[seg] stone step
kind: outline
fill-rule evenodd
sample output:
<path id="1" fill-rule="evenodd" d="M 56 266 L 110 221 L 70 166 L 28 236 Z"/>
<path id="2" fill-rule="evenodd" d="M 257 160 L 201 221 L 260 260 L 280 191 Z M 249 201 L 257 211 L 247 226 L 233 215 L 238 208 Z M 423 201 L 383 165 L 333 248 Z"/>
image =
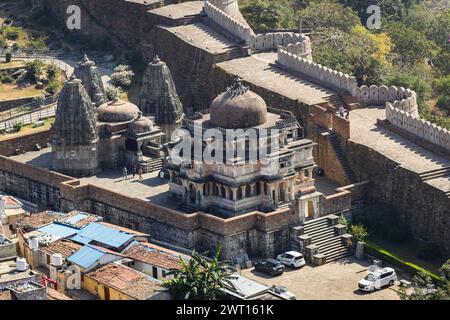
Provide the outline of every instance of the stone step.
<path id="1" fill-rule="evenodd" d="M 335 246 L 337 247 L 332 247 L 322 250 L 319 249 L 319 252 L 327 256 L 337 255 L 338 254 L 349 251 L 350 250 L 348 247 L 344 246 Z"/>
<path id="2" fill-rule="evenodd" d="M 340 254 L 329 256 L 327 256 L 327 263 L 331 262 L 348 257 L 353 255 L 353 253 L 349 250 L 348 252 L 344 252 Z"/>
<path id="3" fill-rule="evenodd" d="M 322 243 L 312 243 L 314 244 L 318 246 L 319 246 L 320 250 L 327 250 L 330 248 L 340 246 L 344 243 L 340 237 L 336 237 L 336 238 L 330 240 Z"/>
<path id="4" fill-rule="evenodd" d="M 316 241 L 313 240 L 311 243 L 320 247 L 325 247 L 329 244 L 338 244 L 338 245 L 343 241 L 341 240 L 340 240 L 339 236 L 338 236 L 332 235 L 334 236 L 325 237 L 320 239 Z"/>
<path id="5" fill-rule="evenodd" d="M 316 231 L 323 230 L 330 228 L 328 221 L 327 221 L 324 223 L 311 226 L 305 227 L 304 231 L 306 232 L 304 233 L 315 233 Z"/>
<path id="6" fill-rule="evenodd" d="M 304 225 L 305 232 L 306 230 L 311 231 L 320 227 L 325 227 L 329 225 L 328 219 L 325 219 L 313 224 Z"/>
<path id="7" fill-rule="evenodd" d="M 313 232 L 311 232 L 305 233 L 310 236 L 314 239 L 318 239 L 324 236 L 331 235 L 335 235 L 334 228 L 329 228 L 325 229 L 318 229 Z"/>

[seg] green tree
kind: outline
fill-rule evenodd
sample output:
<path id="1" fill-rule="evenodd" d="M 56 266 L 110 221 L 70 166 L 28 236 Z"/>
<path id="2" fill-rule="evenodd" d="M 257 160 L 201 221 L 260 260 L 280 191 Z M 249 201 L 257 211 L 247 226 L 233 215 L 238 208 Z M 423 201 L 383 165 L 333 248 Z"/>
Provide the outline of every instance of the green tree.
<path id="1" fill-rule="evenodd" d="M 443 278 L 448 282 L 450 281 L 450 259 L 443 264 L 439 270 L 440 273 Z"/>
<path id="2" fill-rule="evenodd" d="M 438 51 L 438 47 L 433 42 L 428 40 L 425 34 L 408 27 L 402 23 L 395 23 L 388 26 L 387 31 L 394 45 L 393 52 L 398 55 L 398 60 L 403 64 L 413 65 L 419 63 L 424 63 L 426 58 L 432 58 Z"/>
<path id="3" fill-rule="evenodd" d="M 313 1 L 311 4 L 299 13 L 299 22 L 302 30 L 307 30 L 317 34 L 320 33 L 332 35 L 329 31 L 331 29 L 336 29 L 345 32 L 350 32 L 353 27 L 360 25 L 360 20 L 353 10 L 333 1 L 327 0 Z"/>
<path id="4" fill-rule="evenodd" d="M 407 288 L 401 287 L 398 293 L 400 298 L 403 300 L 450 300 L 450 286 L 448 281 L 445 281 L 436 288 L 432 289 L 435 285 L 432 280 L 430 276 L 420 271 L 413 279 L 412 284 L 412 291 L 409 292 Z"/>
<path id="5" fill-rule="evenodd" d="M 12 58 L 12 53 L 10 52 L 6 52 L 5 57 L 5 62 L 7 63 L 11 62 Z"/>
<path id="6" fill-rule="evenodd" d="M 293 29 L 295 26 L 294 12 L 293 8 L 287 0 L 253 0 L 244 2 L 241 5 L 241 11 L 249 24 L 256 32 L 266 32 L 283 29 Z"/>
<path id="7" fill-rule="evenodd" d="M 232 274 L 227 270 L 227 265 L 219 261 L 221 249 L 219 248 L 210 262 L 200 254 L 193 252 L 190 262 L 185 261 L 180 257 L 182 265 L 181 269 L 170 270 L 166 275 L 169 276 L 175 276 L 171 279 L 166 281 L 164 285 L 169 291 L 175 299 L 182 300 L 215 300 L 219 298 L 223 295 L 222 289 L 226 288 L 232 290 L 235 288 L 231 281 L 233 278 Z"/>
<path id="8" fill-rule="evenodd" d="M 33 61 L 31 61 L 26 63 L 26 65 L 25 70 L 26 68 L 28 78 L 33 81 L 37 81 L 38 77 L 42 74 L 44 66 L 44 64 L 41 60 L 37 59 Z"/>

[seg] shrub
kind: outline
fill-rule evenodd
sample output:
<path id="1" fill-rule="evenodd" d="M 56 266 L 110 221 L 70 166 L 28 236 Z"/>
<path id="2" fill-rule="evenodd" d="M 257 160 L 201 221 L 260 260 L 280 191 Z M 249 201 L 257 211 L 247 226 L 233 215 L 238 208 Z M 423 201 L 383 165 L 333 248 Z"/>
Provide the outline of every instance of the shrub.
<path id="1" fill-rule="evenodd" d="M 23 123 L 19 122 L 15 123 L 13 127 L 16 132 L 19 132 L 23 127 Z"/>
<path id="2" fill-rule="evenodd" d="M 18 40 L 20 36 L 24 34 L 24 32 L 21 28 L 17 27 L 7 27 L 5 30 L 5 35 L 8 40 L 14 41 Z"/>
<path id="3" fill-rule="evenodd" d="M 27 63 L 25 69 L 26 69 L 28 78 L 33 81 L 36 81 L 39 76 L 41 75 L 43 70 L 44 64 L 42 61 L 37 59 L 37 60 L 32 61 Z"/>
<path id="4" fill-rule="evenodd" d="M 122 93 L 122 91 L 119 87 L 109 86 L 110 87 L 106 88 L 106 94 L 108 101 L 114 101 L 118 99 Z"/>
<path id="5" fill-rule="evenodd" d="M 48 67 L 46 72 L 47 74 L 48 79 L 51 81 L 55 79 L 58 73 L 58 69 L 56 65 L 54 64 L 53 64 Z"/>
<path id="6" fill-rule="evenodd" d="M 53 95 L 57 93 L 60 89 L 61 87 L 58 81 L 53 80 L 48 83 L 48 84 L 45 88 L 45 89 L 49 94 Z"/>
<path id="7" fill-rule="evenodd" d="M 357 242 L 361 241 L 365 241 L 368 235 L 368 232 L 366 228 L 361 224 L 357 225 L 352 225 L 350 228 L 349 232 L 354 238 Z"/>
<path id="8" fill-rule="evenodd" d="M 417 254 L 417 257 L 424 260 L 432 260 L 436 258 L 440 257 L 441 253 L 440 249 L 438 245 L 434 243 L 433 243 L 428 242 L 420 244 Z"/>
<path id="9" fill-rule="evenodd" d="M 0 80 L 1 80 L 2 83 L 13 83 L 14 81 L 14 79 L 9 75 L 5 75 L 3 76 L 2 76 Z"/>
<path id="10" fill-rule="evenodd" d="M 11 62 L 12 58 L 12 54 L 11 52 L 7 52 L 5 55 L 5 62 L 7 63 Z"/>

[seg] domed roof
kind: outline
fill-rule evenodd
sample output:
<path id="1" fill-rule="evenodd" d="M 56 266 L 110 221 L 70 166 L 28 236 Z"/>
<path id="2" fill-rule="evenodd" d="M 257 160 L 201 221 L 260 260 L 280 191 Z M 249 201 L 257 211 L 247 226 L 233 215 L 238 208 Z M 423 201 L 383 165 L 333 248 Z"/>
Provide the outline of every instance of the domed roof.
<path id="1" fill-rule="evenodd" d="M 267 106 L 265 102 L 261 97 L 244 86 L 238 77 L 234 82 L 233 86 L 228 88 L 227 91 L 221 94 L 215 99 L 213 101 L 210 108 L 210 120 L 212 125 L 227 129 L 247 128 L 262 125 L 267 121 Z"/>
<path id="2" fill-rule="evenodd" d="M 127 133 L 131 135 L 135 135 L 145 133 L 151 132 L 153 129 L 153 123 L 149 118 L 142 116 L 142 112 L 139 111 L 138 116 L 133 122 L 128 125 Z"/>
<path id="3" fill-rule="evenodd" d="M 105 103 L 97 109 L 98 115 L 98 120 L 104 122 L 123 122 L 130 121 L 137 117 L 139 112 L 139 108 L 135 105 L 131 103 L 120 100 L 116 100 L 111 102 Z"/>

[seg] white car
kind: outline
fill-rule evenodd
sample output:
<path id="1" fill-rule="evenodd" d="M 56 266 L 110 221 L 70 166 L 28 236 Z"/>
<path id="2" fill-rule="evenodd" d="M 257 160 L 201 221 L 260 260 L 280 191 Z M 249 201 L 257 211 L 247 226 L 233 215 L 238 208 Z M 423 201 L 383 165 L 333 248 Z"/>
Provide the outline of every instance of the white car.
<path id="1" fill-rule="evenodd" d="M 288 291 L 289 290 L 285 287 L 280 285 L 273 285 L 275 286 L 271 287 L 271 290 L 280 296 L 284 299 L 289 300 L 296 300 L 296 299 L 295 295 Z"/>
<path id="2" fill-rule="evenodd" d="M 295 251 L 290 251 L 283 254 L 277 256 L 277 260 L 284 264 L 284 265 L 289 266 L 295 268 L 299 268 L 305 265 L 305 260 L 303 254 L 300 253 Z"/>
<path id="3" fill-rule="evenodd" d="M 394 269 L 388 267 L 384 268 L 374 267 L 376 268 L 369 268 L 369 273 L 366 277 L 359 281 L 358 286 L 360 290 L 365 291 L 372 292 L 376 290 L 380 289 L 385 286 L 393 286 L 398 279 L 396 273 Z"/>

